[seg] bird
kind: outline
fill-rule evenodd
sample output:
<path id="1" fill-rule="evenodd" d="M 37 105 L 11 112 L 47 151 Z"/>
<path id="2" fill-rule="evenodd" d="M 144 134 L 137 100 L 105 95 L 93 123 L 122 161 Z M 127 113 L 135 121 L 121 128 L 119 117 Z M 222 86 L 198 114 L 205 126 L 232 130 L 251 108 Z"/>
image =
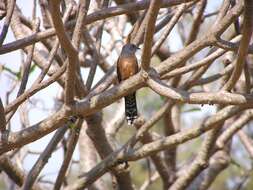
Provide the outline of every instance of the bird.
<path id="1" fill-rule="evenodd" d="M 138 49 L 141 49 L 136 46 L 137 45 L 130 43 L 126 43 L 122 48 L 122 50 L 117 61 L 117 74 L 119 82 L 123 81 L 129 78 L 134 75 L 138 72 L 138 62 L 135 54 Z M 136 101 L 136 92 L 134 92 L 124 97 L 125 101 L 125 114 L 128 126 L 129 125 L 133 125 L 134 120 L 138 117 L 138 113 Z"/>

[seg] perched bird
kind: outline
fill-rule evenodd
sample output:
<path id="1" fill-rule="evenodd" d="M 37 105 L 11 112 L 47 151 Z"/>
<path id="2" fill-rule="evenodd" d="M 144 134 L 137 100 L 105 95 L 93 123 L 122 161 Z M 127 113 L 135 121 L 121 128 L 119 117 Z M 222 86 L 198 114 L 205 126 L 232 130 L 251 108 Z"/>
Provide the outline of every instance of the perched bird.
<path id="1" fill-rule="evenodd" d="M 117 62 L 117 74 L 119 82 L 127 79 L 132 76 L 138 72 L 138 64 L 137 59 L 135 55 L 136 50 L 140 49 L 134 44 L 128 43 L 123 46 L 123 47 L 120 55 Z M 125 112 L 127 123 L 128 125 L 132 125 L 135 119 L 137 118 L 138 114 L 136 100 L 136 92 L 134 92 L 124 97 L 125 101 Z"/>

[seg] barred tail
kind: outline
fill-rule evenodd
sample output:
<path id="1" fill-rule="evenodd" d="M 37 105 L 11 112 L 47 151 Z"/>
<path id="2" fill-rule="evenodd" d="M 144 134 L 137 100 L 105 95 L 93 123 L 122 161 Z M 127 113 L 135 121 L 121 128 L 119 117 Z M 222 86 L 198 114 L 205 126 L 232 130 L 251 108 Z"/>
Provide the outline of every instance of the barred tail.
<path id="1" fill-rule="evenodd" d="M 125 112 L 127 123 L 128 125 L 132 125 L 134 121 L 137 117 L 138 116 L 137 114 L 137 110 L 136 97 L 134 92 L 133 94 L 131 94 L 125 97 Z"/>

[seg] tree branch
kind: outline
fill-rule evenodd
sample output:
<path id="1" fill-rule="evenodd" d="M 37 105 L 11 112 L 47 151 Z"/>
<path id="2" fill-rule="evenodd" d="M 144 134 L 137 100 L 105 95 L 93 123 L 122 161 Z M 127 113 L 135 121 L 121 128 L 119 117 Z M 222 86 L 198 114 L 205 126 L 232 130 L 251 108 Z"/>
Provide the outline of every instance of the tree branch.
<path id="1" fill-rule="evenodd" d="M 160 0 L 151 0 L 150 5 L 145 18 L 144 19 L 145 24 L 146 24 L 145 28 L 144 39 L 144 44 L 142 56 L 142 61 L 141 66 L 146 72 L 149 68 L 151 57 L 151 50 L 153 42 L 153 36 L 155 29 L 155 25 L 156 19 L 158 15 L 159 11 L 162 1 Z"/>

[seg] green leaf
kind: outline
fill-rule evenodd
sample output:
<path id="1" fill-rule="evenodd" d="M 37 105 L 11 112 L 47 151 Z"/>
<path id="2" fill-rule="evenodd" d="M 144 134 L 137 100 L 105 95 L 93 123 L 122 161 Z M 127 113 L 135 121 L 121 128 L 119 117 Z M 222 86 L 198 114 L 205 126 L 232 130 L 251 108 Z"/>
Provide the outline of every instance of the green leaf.
<path id="1" fill-rule="evenodd" d="M 77 126 L 73 123 L 70 123 L 69 126 L 69 128 L 74 130 L 76 127 Z"/>
<path id="2" fill-rule="evenodd" d="M 195 108 L 190 108 L 183 111 L 183 113 L 192 112 L 200 111 L 202 110 L 198 107 L 193 107 Z"/>
<path id="3" fill-rule="evenodd" d="M 11 74 L 16 76 L 18 80 L 19 79 L 21 78 L 21 72 L 19 71 L 20 72 L 16 72 L 7 67 L 6 67 L 3 65 L 2 69 L 10 73 Z"/>
<path id="4" fill-rule="evenodd" d="M 30 69 L 29 73 L 30 73 L 34 72 L 37 66 L 35 65 L 37 64 L 33 64 Z"/>

